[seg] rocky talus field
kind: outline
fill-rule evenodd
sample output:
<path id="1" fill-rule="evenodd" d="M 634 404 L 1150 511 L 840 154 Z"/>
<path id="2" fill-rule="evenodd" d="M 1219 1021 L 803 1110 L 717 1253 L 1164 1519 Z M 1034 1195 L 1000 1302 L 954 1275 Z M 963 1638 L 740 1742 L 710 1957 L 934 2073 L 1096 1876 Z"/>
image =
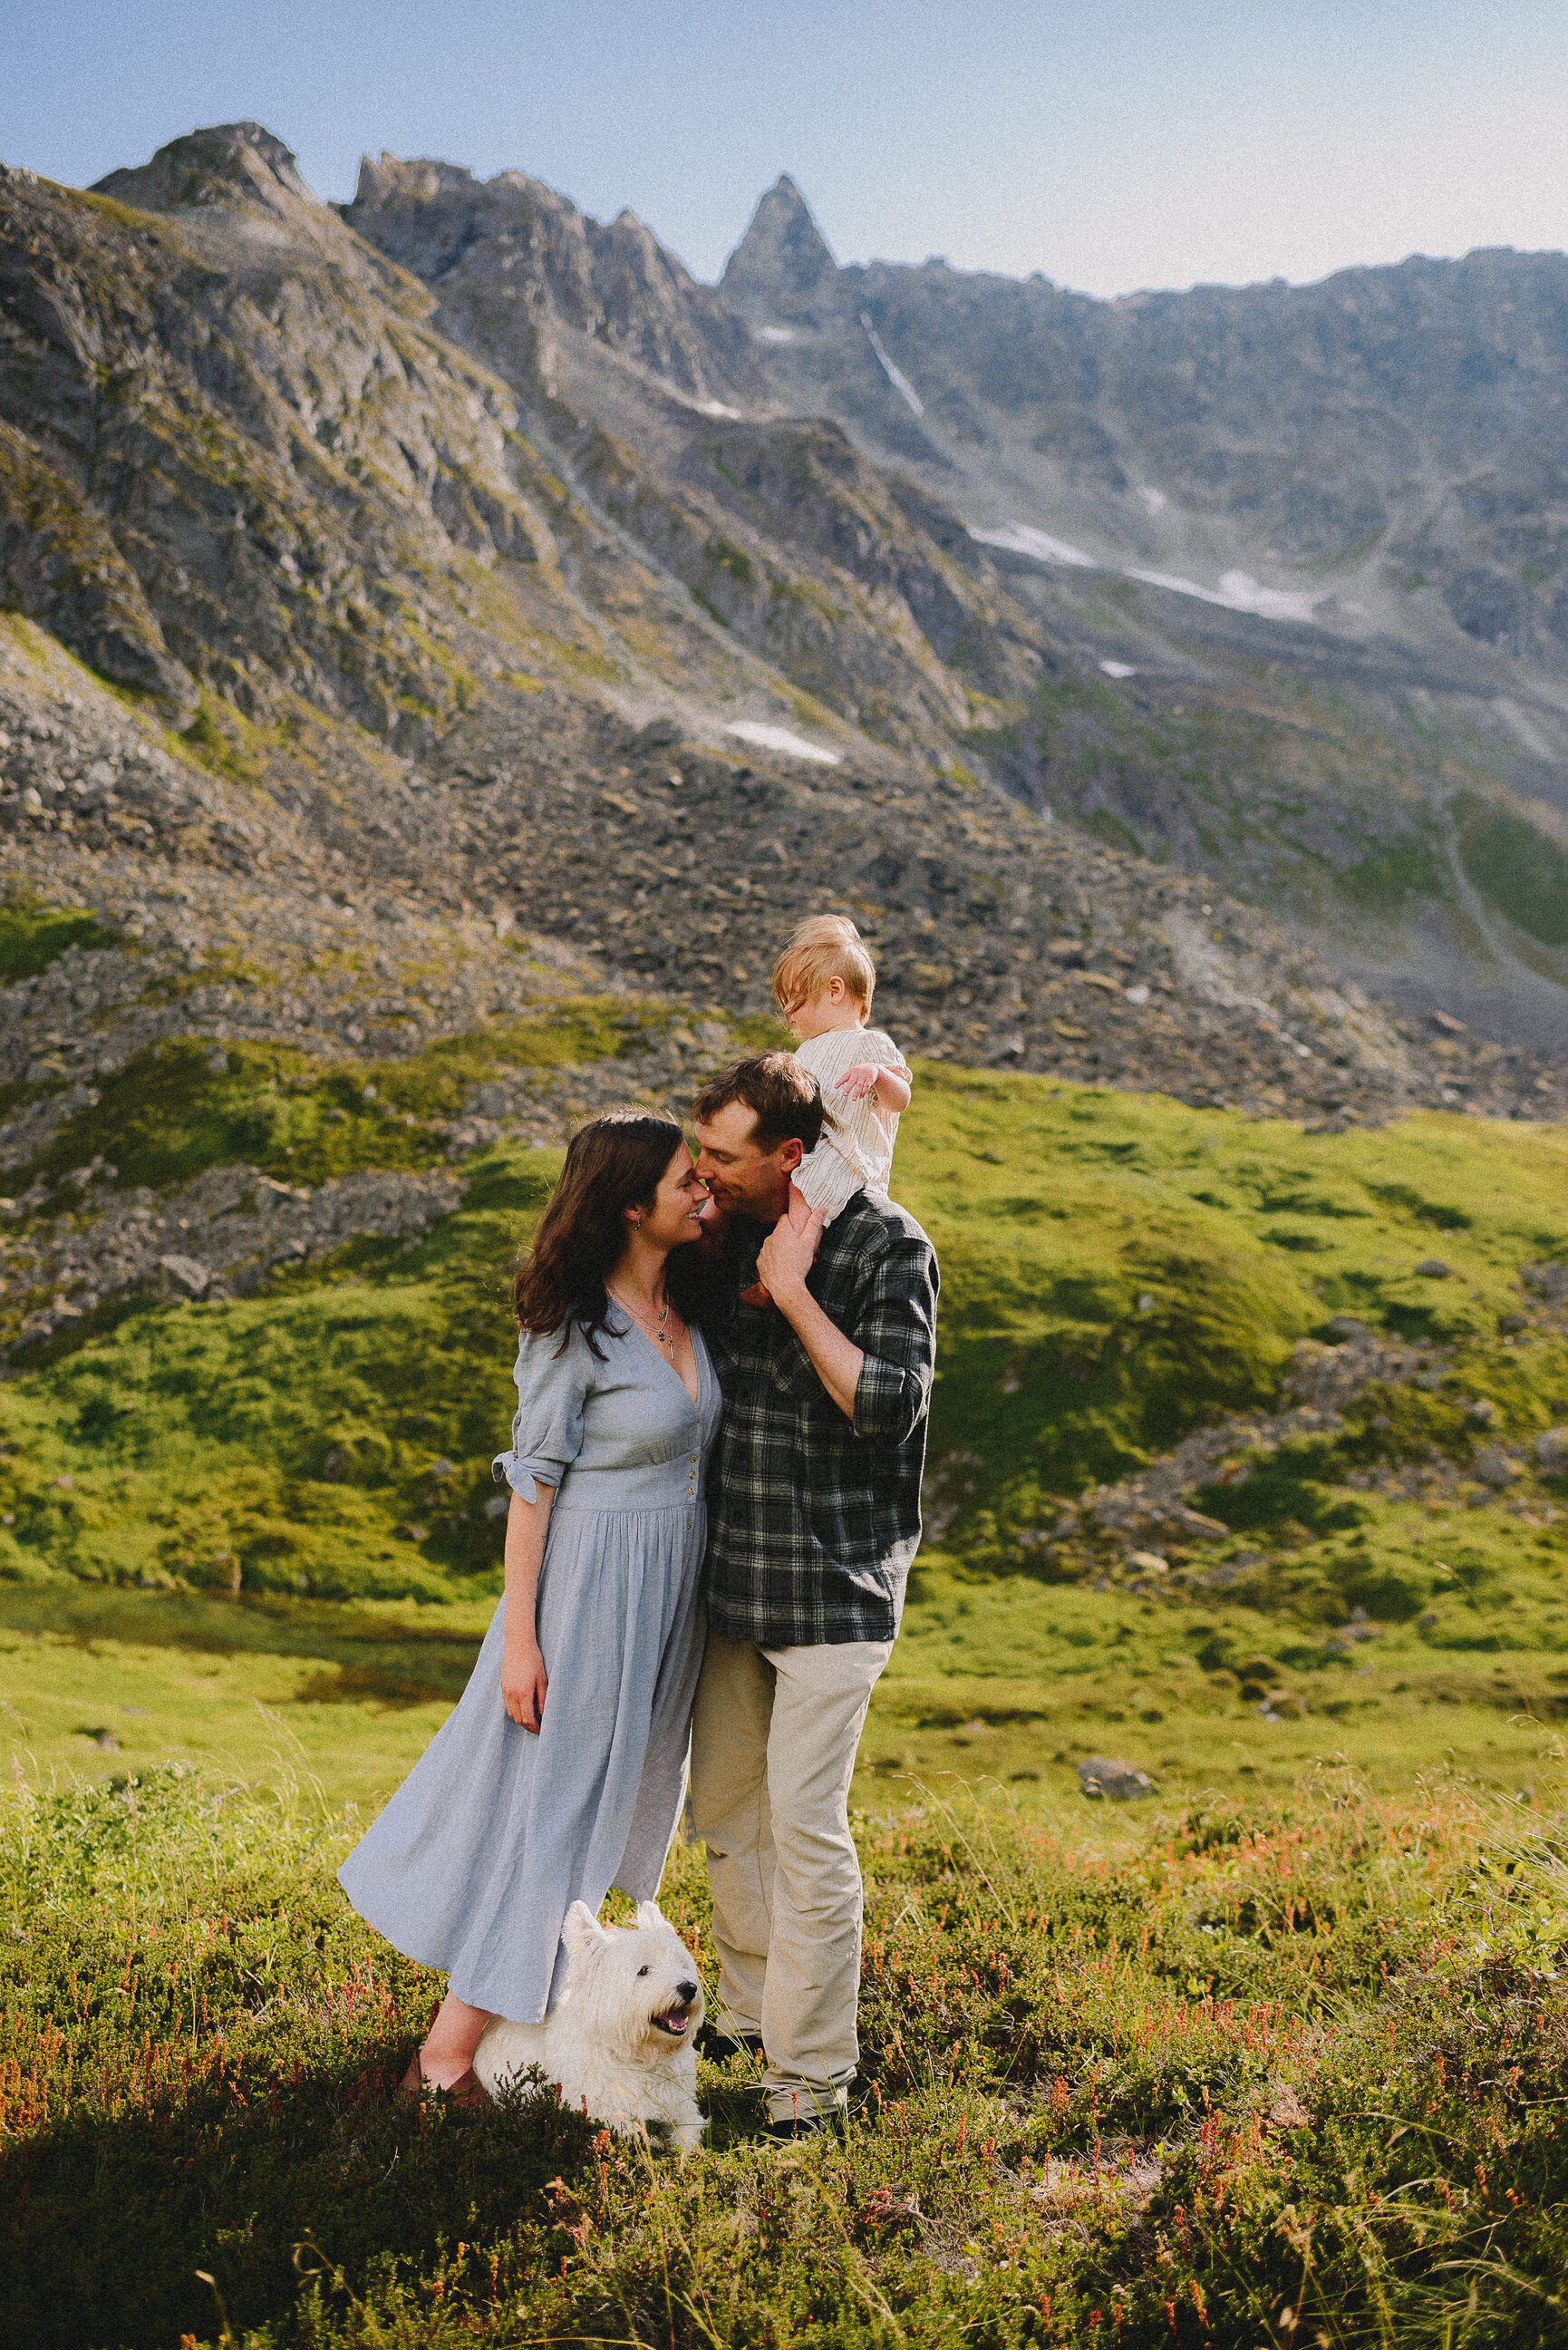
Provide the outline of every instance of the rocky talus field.
<path id="1" fill-rule="evenodd" d="M 493 743 L 483 775 L 449 745 L 424 768 L 381 752 L 381 775 L 343 778 L 325 807 L 252 770 L 236 736 L 189 741 L 123 705 L 26 622 L 0 624 L 0 847 L 18 931 L 0 1054 L 10 1095 L 0 1153 L 15 1220 L 0 1329 L 39 1337 L 111 1295 L 171 1283 L 197 1296 L 281 1255 L 303 1256 L 358 1231 L 417 1231 L 453 1195 L 423 1174 L 495 1138 L 556 1139 L 564 1116 L 631 1095 L 680 1105 L 726 1048 L 764 1035 L 771 965 L 793 919 L 829 906 L 851 911 L 879 959 L 878 1014 L 912 1051 L 960 1063 L 1030 1069 L 1340 1128 L 1424 1104 L 1527 1119 L 1552 1115 L 1562 1080 L 1541 1055 L 1473 1039 L 1457 1021 L 1401 1019 L 1228 899 L 1053 829 L 982 788 L 837 775 L 822 783 L 683 749 L 670 724 L 631 730 L 576 713 L 558 761 L 536 740 Z M 259 1193 L 244 1139 L 330 1092 L 311 1151 L 337 1179 L 312 1200 L 276 1181 L 306 1146 L 266 1132 L 271 1190 Z M 384 1062 L 440 1095 L 400 1110 L 367 1070 Z M 160 1148 L 154 1130 L 161 1095 L 204 1132 Z M 600 1009 L 550 1040 L 552 1019 L 589 996 Z M 200 1180 L 160 1201 L 143 1178 Z"/>
<path id="2" fill-rule="evenodd" d="M 74 2350 L 845 2344 L 1546 2345 L 1563 2341 L 1568 1462 L 1568 836 L 1554 440 L 1562 256 L 1475 256 L 1334 282 L 1088 305 L 1049 286 L 837 265 L 790 182 L 767 195 L 719 287 L 699 286 L 629 213 L 605 227 L 527 176 L 380 156 L 346 206 L 319 203 L 276 138 L 250 122 L 196 132 L 85 192 L 0 166 L 0 2303 L 18 2341 Z M 350 1917 L 331 1869 L 462 1691 L 499 1591 L 503 1506 L 489 1469 L 513 1410 L 508 1284 L 578 1122 L 608 1104 L 689 1105 L 726 1057 L 783 1040 L 769 973 L 797 918 L 847 911 L 877 960 L 877 1014 L 914 1063 L 894 1187 L 937 1243 L 944 1281 L 922 1553 L 851 1797 L 868 1884 L 864 2074 L 846 2138 L 764 2153 L 753 2064 L 702 2065 L 711 2147 L 680 2168 L 535 2095 L 478 2117 L 389 2096 L 440 1985 Z M 667 1896 L 713 1989 L 701 1856 L 678 1846 Z"/>

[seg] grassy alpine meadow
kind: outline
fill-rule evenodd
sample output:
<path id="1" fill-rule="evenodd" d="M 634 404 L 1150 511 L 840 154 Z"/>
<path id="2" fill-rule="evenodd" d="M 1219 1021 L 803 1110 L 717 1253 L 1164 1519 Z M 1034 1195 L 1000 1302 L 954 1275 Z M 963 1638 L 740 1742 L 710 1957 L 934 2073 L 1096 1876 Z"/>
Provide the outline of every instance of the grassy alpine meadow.
<path id="1" fill-rule="evenodd" d="M 1434 1770 L 1462 1768 L 1507 1794 L 1532 1784 L 1540 1741 L 1568 1706 L 1567 1488 L 1535 1458 L 1535 1437 L 1568 1417 L 1568 1340 L 1521 1284 L 1521 1268 L 1568 1258 L 1568 1140 L 1561 1130 L 1434 1116 L 1335 1136 L 1137 1097 L 926 1066 L 899 1144 L 898 1188 L 937 1240 L 945 1276 L 931 1449 L 932 1523 L 901 1642 L 871 1717 L 861 1780 L 879 1801 L 934 1779 L 996 1778 L 1020 1797 L 1075 1786 L 1074 1762 L 1096 1752 L 1128 1755 L 1174 1793 L 1287 1786 L 1302 1770 L 1345 1759 L 1387 1794 Z M 121 1307 L 0 1388 L 0 1738 L 32 1780 L 181 1759 L 248 1782 L 302 1771 L 334 1802 L 368 1802 L 397 1782 L 459 1691 L 499 1585 L 500 1527 L 488 1467 L 512 1412 L 506 1272 L 554 1181 L 556 1153 L 504 1147 L 469 1161 L 463 1205 L 417 1244 L 365 1241 L 239 1300 Z M 1190 1430 L 1269 1405 L 1293 1346 L 1348 1311 L 1382 1334 L 1441 1348 L 1428 1384 L 1366 1388 L 1336 1430 L 1300 1436 L 1250 1466 L 1241 1456 L 1198 1496 L 1211 1531 L 1140 1588 L 1042 1540 L 1064 1500 L 1135 1471 Z M 1508 1458 L 1501 1490 L 1474 1473 L 1487 1453 Z"/>
<path id="2" fill-rule="evenodd" d="M 1568 1846 L 1562 1817 L 1447 1785 L 1379 1801 L 1344 1773 L 1319 1773 L 1282 1800 L 1073 1815 L 971 1793 L 859 1818 L 867 1883 L 861 2084 L 845 2134 L 786 2151 L 761 2146 L 754 2064 L 701 2067 L 710 2143 L 689 2161 L 611 2137 L 541 2090 L 478 2115 L 395 2100 L 390 2087 L 441 1988 L 350 1914 L 330 1875 L 348 1832 L 286 1783 L 250 1793 L 178 1767 L 10 1797 L 0 1847 L 0 2286 L 8 2338 L 35 2350 L 330 2350 L 570 2342 L 752 2350 L 758 2345 L 1550 2345 L 1565 2339 L 1568 2220 L 1562 2117 L 1568 2096 Z M 701 1856 L 679 1847 L 666 1874 L 665 1906 L 712 1978 Z"/>
<path id="3" fill-rule="evenodd" d="M 1430 1116 L 1335 1136 L 1137 1097 L 929 1066 L 900 1137 L 898 1189 L 937 1241 L 944 1275 L 929 1540 L 867 1732 L 853 1798 L 867 1880 L 863 2080 L 846 2136 L 781 2155 L 757 2144 L 762 2101 L 744 2063 L 702 2074 L 711 2143 L 689 2163 L 609 2139 L 541 2094 L 475 2116 L 389 2095 L 441 1989 L 348 1912 L 332 1869 L 460 1693 L 501 1581 L 489 1463 L 512 1412 L 507 1269 L 548 1195 L 558 1155 L 503 1146 L 468 1161 L 462 1206 L 415 1244 L 362 1242 L 240 1299 L 118 1308 L 38 1351 L 0 1392 L 0 2300 L 7 2339 L 86 2350 L 587 2342 L 664 2345 L 1079 2343 L 1530 2345 L 1567 2342 L 1568 1853 L 1560 1723 L 1568 1708 L 1567 1483 L 1542 1433 L 1568 1419 L 1568 1347 L 1552 1266 L 1568 1263 L 1568 1139 L 1560 1130 Z M 1196 1501 L 1196 1528 L 1137 1571 L 1055 1526 L 1064 1506 L 1222 1419 L 1241 1432 Z M 1294 1347 L 1345 1315 L 1422 1352 L 1420 1378 L 1375 1381 L 1326 1423 L 1249 1451 Z M 210 1104 L 156 1086 L 143 1118 L 172 1170 L 212 1149 Z M 701 1855 L 677 1847 L 666 1907 L 711 1968 Z M 1157 1793 L 1125 1807 L 1085 1802 L 1075 1765 L 1093 1754 L 1132 1762 Z"/>

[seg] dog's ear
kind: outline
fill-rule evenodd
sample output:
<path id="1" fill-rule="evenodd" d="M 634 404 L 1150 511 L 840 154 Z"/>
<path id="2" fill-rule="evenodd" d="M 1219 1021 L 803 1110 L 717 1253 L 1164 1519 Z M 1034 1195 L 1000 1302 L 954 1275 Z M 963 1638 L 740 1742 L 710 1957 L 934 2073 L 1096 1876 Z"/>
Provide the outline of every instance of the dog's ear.
<path id="1" fill-rule="evenodd" d="M 564 1921 L 561 1939 L 570 1957 L 576 1957 L 608 1942 L 608 1934 L 584 1902 L 578 1899 L 570 1906 Z"/>
<path id="2" fill-rule="evenodd" d="M 637 1908 L 635 1923 L 639 1929 L 667 1929 L 668 1924 L 656 1900 L 649 1899 L 639 1903 Z"/>

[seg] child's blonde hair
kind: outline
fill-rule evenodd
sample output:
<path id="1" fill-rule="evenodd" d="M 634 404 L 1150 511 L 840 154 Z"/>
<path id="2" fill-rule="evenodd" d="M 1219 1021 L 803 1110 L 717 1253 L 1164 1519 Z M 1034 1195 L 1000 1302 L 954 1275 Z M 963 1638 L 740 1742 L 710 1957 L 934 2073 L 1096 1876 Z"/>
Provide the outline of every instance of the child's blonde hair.
<path id="1" fill-rule="evenodd" d="M 876 985 L 876 969 L 854 923 L 843 916 L 825 915 L 807 919 L 797 925 L 775 967 L 773 979 L 774 996 L 782 1011 L 795 1002 L 815 1000 L 836 976 L 843 982 L 846 992 L 868 1014 Z"/>

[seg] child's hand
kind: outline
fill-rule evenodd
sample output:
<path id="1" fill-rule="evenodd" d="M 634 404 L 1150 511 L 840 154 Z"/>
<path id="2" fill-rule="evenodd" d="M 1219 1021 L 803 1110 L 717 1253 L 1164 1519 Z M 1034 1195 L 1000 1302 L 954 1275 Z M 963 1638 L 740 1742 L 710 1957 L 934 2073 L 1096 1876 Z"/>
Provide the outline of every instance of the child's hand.
<path id="1" fill-rule="evenodd" d="M 846 1091 L 854 1100 L 863 1099 L 877 1091 L 881 1071 L 877 1065 L 867 1063 L 855 1065 L 846 1071 L 837 1082 L 836 1089 Z"/>

